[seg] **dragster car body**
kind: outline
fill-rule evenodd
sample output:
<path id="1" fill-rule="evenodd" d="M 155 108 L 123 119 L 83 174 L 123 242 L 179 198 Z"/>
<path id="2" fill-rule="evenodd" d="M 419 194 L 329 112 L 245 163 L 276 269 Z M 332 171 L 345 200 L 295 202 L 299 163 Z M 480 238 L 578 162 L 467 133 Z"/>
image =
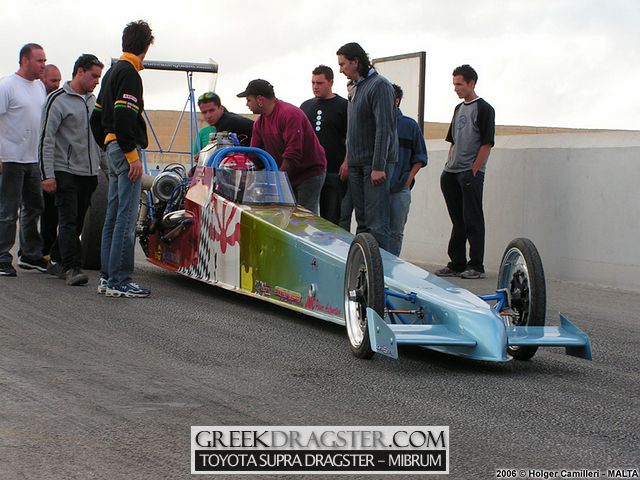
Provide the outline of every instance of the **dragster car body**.
<path id="1" fill-rule="evenodd" d="M 543 346 L 564 346 L 569 354 L 591 358 L 588 336 L 563 317 L 559 327 L 549 327 L 530 319 L 522 325 L 512 324 L 513 310 L 509 308 L 510 297 L 517 290 L 508 288 L 484 299 L 377 247 L 372 249 L 376 257 L 371 261 L 367 243 L 328 221 L 296 205 L 286 174 L 280 171 L 266 152 L 241 147 L 218 149 L 210 146 L 202 150 L 198 164 L 191 178 L 169 175 L 173 180 L 167 189 L 158 178 L 145 209 L 141 239 L 148 260 L 156 265 L 204 282 L 280 305 L 316 318 L 347 326 L 352 352 L 366 358 L 376 352 L 397 358 L 397 345 L 412 344 L 467 358 L 500 362 L 510 360 L 516 351 Z M 228 158 L 257 155 L 268 169 L 224 168 Z M 373 289 L 384 293 L 384 305 L 369 300 Z M 376 281 L 374 269 L 384 273 Z"/>

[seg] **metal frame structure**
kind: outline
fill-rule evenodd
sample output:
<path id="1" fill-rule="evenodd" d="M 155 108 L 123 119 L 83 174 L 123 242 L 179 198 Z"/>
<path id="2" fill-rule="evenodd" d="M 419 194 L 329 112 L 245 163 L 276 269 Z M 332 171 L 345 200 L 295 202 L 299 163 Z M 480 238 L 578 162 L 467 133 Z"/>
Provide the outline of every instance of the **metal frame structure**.
<path id="1" fill-rule="evenodd" d="M 218 73 L 218 65 L 214 63 L 179 62 L 169 61 L 157 61 L 149 60 L 143 62 L 143 68 L 150 70 L 173 71 L 184 71 L 186 74 L 188 90 L 188 95 L 179 118 L 177 122 L 167 149 L 163 149 L 158 137 L 148 116 L 146 110 L 144 112 L 145 119 L 150 129 L 157 146 L 159 150 L 145 149 L 143 153 L 144 172 L 148 175 L 146 152 L 156 153 L 189 154 L 192 167 L 194 163 L 194 154 L 191 148 L 187 151 L 176 151 L 172 150 L 178 131 L 183 119 L 188 105 L 189 107 L 189 145 L 192 146 L 198 133 L 197 114 L 195 97 L 193 85 L 193 73 L 209 73 L 214 74 Z M 111 62 L 112 67 L 120 59 L 112 57 Z"/>

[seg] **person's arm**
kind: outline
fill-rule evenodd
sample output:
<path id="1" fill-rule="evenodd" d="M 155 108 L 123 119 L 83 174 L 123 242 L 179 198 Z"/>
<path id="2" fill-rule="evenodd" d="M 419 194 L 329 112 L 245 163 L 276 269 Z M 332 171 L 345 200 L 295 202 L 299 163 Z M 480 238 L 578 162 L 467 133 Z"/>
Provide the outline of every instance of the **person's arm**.
<path id="1" fill-rule="evenodd" d="M 94 106 L 90 119 L 90 125 L 92 134 L 96 142 L 102 151 L 105 147 L 104 143 L 105 137 L 104 130 L 102 124 L 103 108 L 101 102 L 101 95 L 99 95 Z"/>
<path id="2" fill-rule="evenodd" d="M 128 176 L 131 181 L 137 181 L 142 175 L 142 164 L 139 157 L 136 141 L 136 134 L 138 127 L 138 116 L 143 109 L 142 92 L 142 81 L 138 75 L 129 75 L 119 84 L 114 96 L 113 114 L 114 116 L 114 131 L 117 141 L 129 164 L 129 172 Z"/>
<path id="3" fill-rule="evenodd" d="M 375 90 L 371 92 L 370 99 L 376 126 L 373 157 L 372 162 L 371 180 L 374 185 L 378 185 L 384 183 L 386 176 L 385 171 L 388 151 L 396 129 L 396 116 L 393 90 L 390 85 L 381 83 Z"/>
<path id="4" fill-rule="evenodd" d="M 241 139 L 239 138 L 241 145 L 246 145 L 248 142 L 250 145 L 251 141 L 253 132 L 253 127 L 254 123 L 251 119 L 240 117 L 239 122 L 238 135 L 244 135 L 246 139 Z"/>
<path id="5" fill-rule="evenodd" d="M 412 181 L 413 183 L 414 178 L 418 172 L 424 165 L 420 163 L 414 163 L 411 168 L 406 181 L 405 186 L 407 188 L 411 187 Z"/>
<path id="6" fill-rule="evenodd" d="M 293 170 L 298 170 L 304 168 L 304 126 L 310 126 L 308 119 L 301 110 L 300 115 L 290 114 L 286 120 L 282 133 L 285 146 L 282 156 L 282 160 L 281 169 L 289 173 Z"/>
<path id="7" fill-rule="evenodd" d="M 252 132 L 250 143 L 250 146 L 253 147 L 264 149 L 264 142 L 262 138 L 261 129 L 261 125 L 260 118 L 253 123 Z"/>
<path id="8" fill-rule="evenodd" d="M 58 96 L 54 98 L 49 97 L 43 108 L 41 119 L 38 149 L 38 159 L 41 172 L 42 182 L 42 188 L 48 193 L 54 193 L 57 188 L 54 170 L 54 162 L 56 138 L 62 119 L 62 113 L 59 109 Z"/>
<path id="9" fill-rule="evenodd" d="M 486 145 L 481 145 L 479 149 L 475 159 L 472 165 L 472 174 L 475 176 L 480 169 L 485 165 L 489 157 L 492 146 L 491 144 L 484 144 Z"/>
<path id="10" fill-rule="evenodd" d="M 478 105 L 478 128 L 480 133 L 481 145 L 472 166 L 472 174 L 475 176 L 480 169 L 485 165 L 489 157 L 491 149 L 494 145 L 495 135 L 495 111 L 490 105 L 481 99 Z"/>
<path id="11" fill-rule="evenodd" d="M 6 83 L 2 82 L 0 85 L 0 118 L 7 113 L 9 104 L 8 92 L 6 87 Z M 0 174 L 2 174 L 2 142 L 0 142 Z"/>
<path id="12" fill-rule="evenodd" d="M 414 178 L 420 169 L 427 165 L 428 160 L 426 146 L 423 134 L 416 121 L 412 121 L 411 146 L 412 153 L 410 161 L 411 167 L 405 186 L 409 188 L 412 185 Z"/>
<path id="13" fill-rule="evenodd" d="M 347 181 L 348 177 L 348 165 L 347 154 L 345 154 L 344 160 L 340 166 L 339 173 L 339 177 L 342 182 Z"/>

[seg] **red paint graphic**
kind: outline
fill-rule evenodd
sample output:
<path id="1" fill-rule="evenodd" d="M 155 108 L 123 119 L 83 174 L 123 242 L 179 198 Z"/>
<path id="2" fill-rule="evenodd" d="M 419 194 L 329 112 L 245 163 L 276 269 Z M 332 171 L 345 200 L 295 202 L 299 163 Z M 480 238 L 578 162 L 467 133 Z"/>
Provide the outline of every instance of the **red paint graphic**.
<path id="1" fill-rule="evenodd" d="M 240 222 L 235 220 L 236 215 L 238 211 L 234 206 L 220 200 L 217 195 L 213 195 L 213 207 L 217 222 L 212 226 L 213 230 L 212 235 L 215 242 L 220 242 L 220 251 L 223 255 L 227 250 L 227 246 L 233 246 L 239 243 L 240 237 Z M 229 235 L 229 230 L 235 221 L 235 225 L 232 232 Z M 219 228 L 219 230 L 216 229 L 216 224 Z"/>
<path id="2" fill-rule="evenodd" d="M 337 316 L 341 316 L 341 311 L 340 309 L 327 304 L 328 305 L 324 305 L 320 304 L 318 300 L 314 297 L 308 296 L 305 303 L 304 308 L 311 310 L 318 311 L 332 315 Z"/>

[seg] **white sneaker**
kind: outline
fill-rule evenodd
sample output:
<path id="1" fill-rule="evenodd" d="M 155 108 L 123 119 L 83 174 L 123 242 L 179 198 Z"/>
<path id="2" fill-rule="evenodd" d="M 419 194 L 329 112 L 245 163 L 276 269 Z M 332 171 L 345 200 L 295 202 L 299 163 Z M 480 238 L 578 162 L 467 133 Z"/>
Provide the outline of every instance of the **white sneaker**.
<path id="1" fill-rule="evenodd" d="M 108 282 L 106 278 L 100 277 L 99 282 L 97 289 L 97 293 L 100 294 L 105 294 L 107 290 L 108 286 Z"/>

